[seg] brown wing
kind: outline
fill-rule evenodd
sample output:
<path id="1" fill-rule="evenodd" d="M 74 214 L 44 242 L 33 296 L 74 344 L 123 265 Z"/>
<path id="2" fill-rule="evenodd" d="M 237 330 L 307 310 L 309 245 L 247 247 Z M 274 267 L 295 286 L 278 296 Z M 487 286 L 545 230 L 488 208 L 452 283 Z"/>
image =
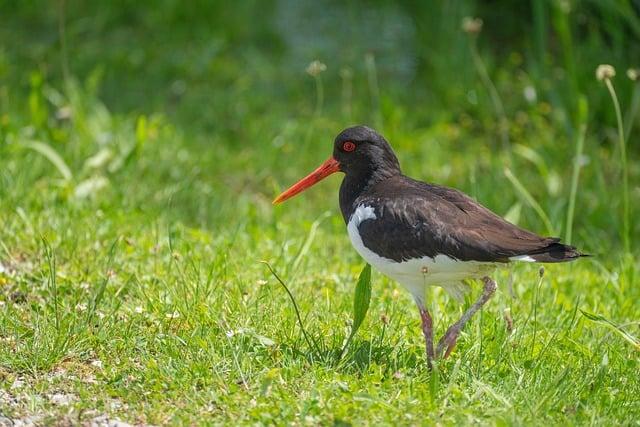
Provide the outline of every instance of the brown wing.
<path id="1" fill-rule="evenodd" d="M 399 261 L 426 256 L 433 257 L 440 253 L 462 261 L 507 262 L 513 257 L 527 255 L 536 261 L 545 262 L 567 261 L 581 256 L 574 248 L 561 244 L 558 238 L 542 237 L 512 224 L 457 190 L 415 181 L 401 176 L 396 183 L 386 183 L 384 192 L 371 191 L 366 198 L 357 199 L 357 204 L 369 204 L 376 207 L 376 219 L 364 220 L 358 228 L 366 247 L 382 256 Z"/>

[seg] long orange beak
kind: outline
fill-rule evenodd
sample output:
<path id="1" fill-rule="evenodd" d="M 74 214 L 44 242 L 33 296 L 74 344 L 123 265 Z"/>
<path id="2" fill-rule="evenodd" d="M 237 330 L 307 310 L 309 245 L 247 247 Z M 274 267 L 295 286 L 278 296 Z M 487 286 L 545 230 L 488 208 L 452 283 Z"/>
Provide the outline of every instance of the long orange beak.
<path id="1" fill-rule="evenodd" d="M 315 170 L 282 193 L 272 202 L 274 205 L 282 202 L 309 188 L 328 176 L 336 172 L 340 171 L 340 163 L 332 157 L 331 157 Z"/>

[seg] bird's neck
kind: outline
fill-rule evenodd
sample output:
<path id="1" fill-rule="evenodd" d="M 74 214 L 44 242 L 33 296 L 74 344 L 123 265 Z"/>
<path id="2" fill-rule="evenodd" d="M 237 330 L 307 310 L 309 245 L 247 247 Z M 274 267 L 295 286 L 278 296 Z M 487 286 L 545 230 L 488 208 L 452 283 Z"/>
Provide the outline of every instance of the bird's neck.
<path id="1" fill-rule="evenodd" d="M 351 173 L 346 175 L 340 187 L 339 198 L 340 206 L 344 221 L 348 222 L 356 207 L 357 199 L 370 189 L 377 184 L 397 175 L 401 174 L 399 168 L 374 168 L 376 169 L 363 170 L 358 173 Z"/>

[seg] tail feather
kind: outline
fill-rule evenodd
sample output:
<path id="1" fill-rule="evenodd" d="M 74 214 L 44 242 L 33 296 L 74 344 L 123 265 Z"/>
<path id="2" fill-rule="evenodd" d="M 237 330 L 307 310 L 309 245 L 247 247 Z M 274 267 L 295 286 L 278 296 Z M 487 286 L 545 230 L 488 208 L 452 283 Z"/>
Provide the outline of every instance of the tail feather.
<path id="1" fill-rule="evenodd" d="M 536 262 L 549 263 L 566 262 L 575 260 L 582 257 L 588 257 L 592 255 L 582 253 L 572 246 L 563 244 L 556 241 L 545 247 L 523 254 L 528 256 Z"/>

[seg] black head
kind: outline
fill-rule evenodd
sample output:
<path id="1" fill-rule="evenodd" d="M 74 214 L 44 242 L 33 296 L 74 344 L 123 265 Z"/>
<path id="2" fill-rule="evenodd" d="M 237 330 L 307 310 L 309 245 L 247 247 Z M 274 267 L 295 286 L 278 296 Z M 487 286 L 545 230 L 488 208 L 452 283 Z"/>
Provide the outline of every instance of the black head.
<path id="1" fill-rule="evenodd" d="M 344 130 L 335 138 L 334 145 L 333 158 L 338 161 L 340 167 L 340 171 L 344 172 L 347 176 L 352 175 L 356 176 L 367 175 L 382 175 L 389 176 L 401 173 L 398 160 L 390 146 L 384 137 L 369 127 L 360 125 L 348 128 Z"/>
<path id="2" fill-rule="evenodd" d="M 341 201 L 345 194 L 352 197 L 370 185 L 392 176 L 400 174 L 400 169 L 398 161 L 387 141 L 380 135 L 372 129 L 365 126 L 356 126 L 344 130 L 335 138 L 333 156 L 328 159 L 315 170 L 282 193 L 272 202 L 275 204 L 280 203 L 307 189 L 331 174 L 339 171 L 346 174 L 340 191 Z"/>

